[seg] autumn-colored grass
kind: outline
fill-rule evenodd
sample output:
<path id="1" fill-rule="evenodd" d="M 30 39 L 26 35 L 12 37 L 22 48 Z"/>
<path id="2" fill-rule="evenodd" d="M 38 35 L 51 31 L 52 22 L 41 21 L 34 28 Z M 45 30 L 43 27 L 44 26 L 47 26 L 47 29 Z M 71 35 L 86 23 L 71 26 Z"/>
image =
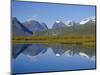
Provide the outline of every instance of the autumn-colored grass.
<path id="1" fill-rule="evenodd" d="M 73 45 L 71 44 L 76 45 L 80 45 L 86 47 L 90 47 L 95 48 L 95 35 L 70 35 L 66 36 L 17 36 L 13 37 L 12 41 L 14 42 L 12 43 L 19 44 L 34 44 L 38 43 L 45 44 L 58 44 L 56 43 L 63 44 L 69 44 Z"/>

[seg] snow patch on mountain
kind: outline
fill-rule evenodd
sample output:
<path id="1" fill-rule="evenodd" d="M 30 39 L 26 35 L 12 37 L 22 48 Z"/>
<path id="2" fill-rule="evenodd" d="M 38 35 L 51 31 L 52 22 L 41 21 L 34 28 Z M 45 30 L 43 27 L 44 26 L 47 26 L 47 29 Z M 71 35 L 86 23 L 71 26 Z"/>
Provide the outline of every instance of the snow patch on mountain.
<path id="1" fill-rule="evenodd" d="M 56 23 L 60 23 L 62 21 L 57 20 Z"/>
<path id="2" fill-rule="evenodd" d="M 69 27 L 75 25 L 76 23 L 76 22 L 69 20 L 68 20 L 63 23 L 67 24 L 65 25 Z"/>
<path id="3" fill-rule="evenodd" d="M 95 22 L 95 17 L 93 16 L 88 18 L 87 18 L 79 22 L 79 24 L 85 24 L 91 21 L 91 22 Z"/>

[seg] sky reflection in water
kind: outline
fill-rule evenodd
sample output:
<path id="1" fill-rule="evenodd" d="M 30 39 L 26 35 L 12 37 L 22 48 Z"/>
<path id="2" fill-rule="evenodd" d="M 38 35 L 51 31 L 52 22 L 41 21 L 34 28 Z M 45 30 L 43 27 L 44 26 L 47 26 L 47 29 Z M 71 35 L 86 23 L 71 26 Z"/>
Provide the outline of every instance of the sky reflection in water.
<path id="1" fill-rule="evenodd" d="M 36 44 L 21 44 L 17 45 L 14 45 L 13 48 L 13 52 L 12 67 L 13 73 L 19 73 L 36 72 L 40 72 L 55 71 L 70 70 L 87 69 L 95 69 L 95 51 L 94 49 L 84 48 L 77 46 L 71 47 L 73 46 L 61 45 L 52 45 Z"/>

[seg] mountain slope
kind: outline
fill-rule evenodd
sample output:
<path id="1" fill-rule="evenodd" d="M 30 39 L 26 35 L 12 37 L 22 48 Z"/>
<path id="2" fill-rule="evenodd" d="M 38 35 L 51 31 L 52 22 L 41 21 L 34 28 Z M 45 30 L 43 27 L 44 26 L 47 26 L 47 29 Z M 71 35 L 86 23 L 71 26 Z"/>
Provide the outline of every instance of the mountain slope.
<path id="1" fill-rule="evenodd" d="M 31 31 L 27 28 L 20 22 L 18 21 L 16 17 L 13 17 L 12 20 L 12 28 L 13 36 L 17 36 L 28 35 L 32 35 L 34 33 Z"/>

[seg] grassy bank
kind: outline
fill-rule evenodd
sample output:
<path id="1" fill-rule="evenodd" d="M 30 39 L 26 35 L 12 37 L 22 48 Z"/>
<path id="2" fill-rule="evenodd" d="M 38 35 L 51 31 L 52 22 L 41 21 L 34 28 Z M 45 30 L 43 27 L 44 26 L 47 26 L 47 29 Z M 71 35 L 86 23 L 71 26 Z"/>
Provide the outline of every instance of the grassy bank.
<path id="1" fill-rule="evenodd" d="M 63 44 L 69 44 L 73 45 L 71 44 L 76 45 L 81 45 L 87 47 L 95 47 L 95 36 L 93 35 L 76 35 L 78 36 L 74 35 L 69 35 L 67 36 L 17 36 L 13 37 L 12 41 L 14 42 L 12 43 L 19 44 L 34 44 L 38 43 L 47 44 L 58 44 L 56 43 Z"/>

